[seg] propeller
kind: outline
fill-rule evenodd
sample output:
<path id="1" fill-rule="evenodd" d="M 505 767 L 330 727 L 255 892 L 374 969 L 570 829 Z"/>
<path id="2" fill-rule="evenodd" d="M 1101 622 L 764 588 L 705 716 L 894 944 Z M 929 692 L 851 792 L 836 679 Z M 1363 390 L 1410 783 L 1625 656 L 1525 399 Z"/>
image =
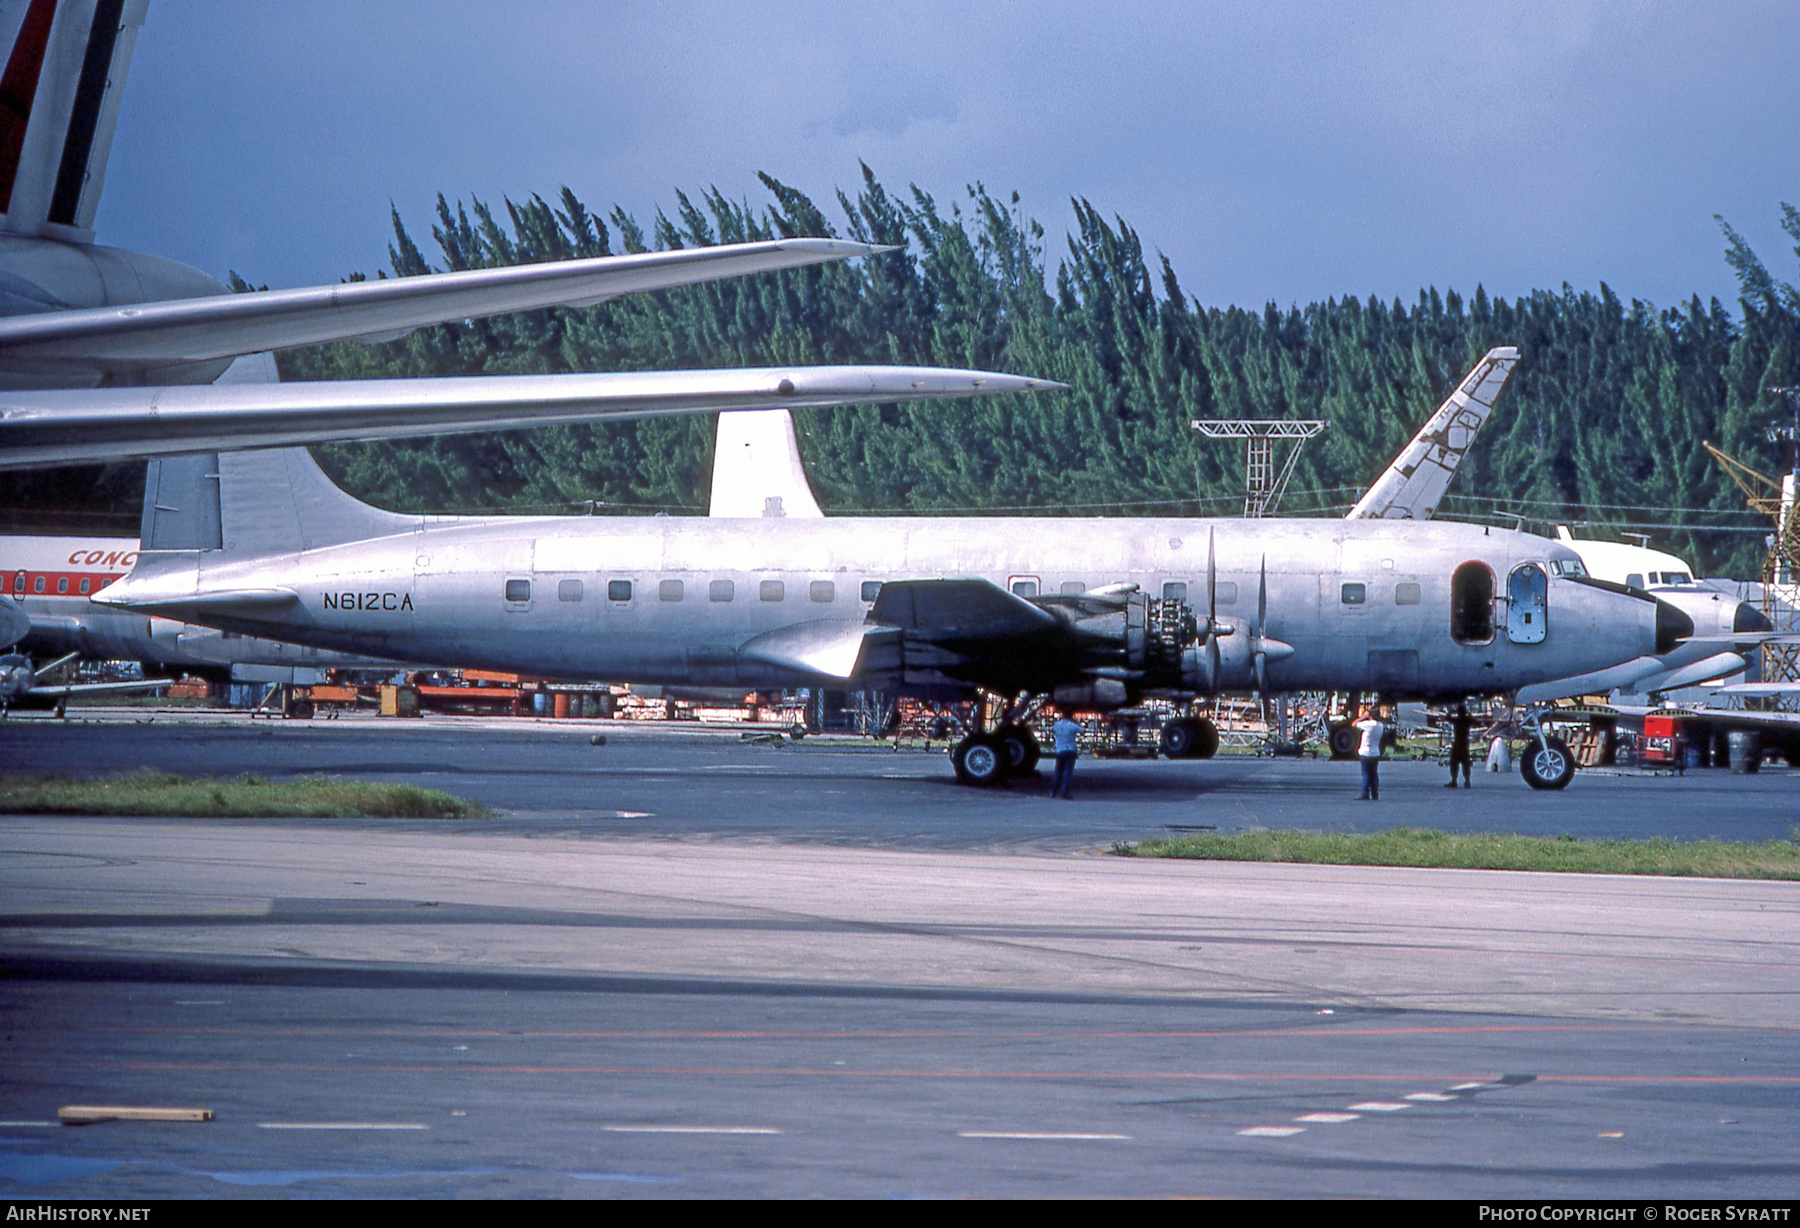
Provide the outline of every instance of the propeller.
<path id="1" fill-rule="evenodd" d="M 1207 572 L 1207 615 L 1206 638 L 1209 668 L 1208 677 L 1211 687 L 1216 691 L 1220 686 L 1222 666 L 1221 655 L 1218 642 L 1221 632 L 1217 619 L 1216 569 L 1215 548 L 1216 531 L 1209 528 L 1209 546 Z"/>
<path id="2" fill-rule="evenodd" d="M 1251 632 L 1251 638 L 1254 655 L 1254 665 L 1258 696 L 1267 698 L 1267 654 L 1264 641 L 1264 630 L 1267 610 L 1266 554 L 1260 562 L 1259 587 L 1256 620 Z"/>
<path id="3" fill-rule="evenodd" d="M 1270 661 L 1282 661 L 1293 655 L 1294 649 L 1291 645 L 1266 635 L 1267 605 L 1266 554 L 1262 559 L 1260 567 L 1258 601 L 1255 621 L 1250 632 L 1250 646 L 1253 656 L 1254 670 L 1258 695 L 1266 698 L 1268 691 L 1267 668 Z"/>

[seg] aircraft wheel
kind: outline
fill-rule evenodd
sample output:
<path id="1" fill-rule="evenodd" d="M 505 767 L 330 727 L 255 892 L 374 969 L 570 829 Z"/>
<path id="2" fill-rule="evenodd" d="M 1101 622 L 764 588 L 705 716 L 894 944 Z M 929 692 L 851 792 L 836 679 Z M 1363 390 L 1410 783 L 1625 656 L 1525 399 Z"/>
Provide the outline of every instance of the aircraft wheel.
<path id="1" fill-rule="evenodd" d="M 952 763 L 959 781 L 965 784 L 984 786 L 998 784 L 1007 776 L 1007 756 L 999 740 L 985 735 L 971 735 L 958 743 L 951 752 Z"/>
<path id="2" fill-rule="evenodd" d="M 1195 731 L 1193 744 L 1189 753 L 1190 758 L 1204 760 L 1211 759 L 1217 752 L 1220 742 L 1216 726 L 1210 719 L 1202 717 L 1190 720 Z"/>
<path id="3" fill-rule="evenodd" d="M 1023 775 L 1034 771 L 1041 757 L 1041 748 L 1033 732 L 1025 725 L 1014 724 L 1003 726 L 992 735 L 1004 753 L 1007 773 Z"/>
<path id="4" fill-rule="evenodd" d="M 315 704 L 309 699 L 295 701 L 290 704 L 284 715 L 294 719 L 312 719 L 315 715 Z"/>
<path id="5" fill-rule="evenodd" d="M 1529 744 L 1520 764 L 1521 772 L 1527 784 L 1536 790 L 1557 790 L 1565 788 L 1575 776 L 1576 761 L 1567 744 L 1559 738 L 1547 737 L 1542 745 Z"/>
<path id="6" fill-rule="evenodd" d="M 1360 733 L 1353 725 L 1341 724 L 1331 728 L 1329 736 L 1330 755 L 1333 760 L 1348 760 L 1356 757 L 1360 742 Z"/>
<path id="7" fill-rule="evenodd" d="M 1191 753 L 1195 732 L 1191 723 L 1185 719 L 1174 719 L 1163 725 L 1160 736 L 1160 752 L 1164 758 L 1174 760 L 1187 758 Z"/>

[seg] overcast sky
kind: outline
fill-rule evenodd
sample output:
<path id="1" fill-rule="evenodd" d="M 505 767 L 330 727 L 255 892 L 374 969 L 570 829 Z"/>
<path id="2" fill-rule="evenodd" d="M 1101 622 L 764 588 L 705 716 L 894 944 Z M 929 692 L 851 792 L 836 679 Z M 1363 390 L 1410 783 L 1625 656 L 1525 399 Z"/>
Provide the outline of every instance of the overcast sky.
<path id="1" fill-rule="evenodd" d="M 384 266 L 390 199 L 427 250 L 434 195 L 518 198 L 568 185 L 598 212 L 618 202 L 647 222 L 681 188 L 767 201 L 754 173 L 763 169 L 827 203 L 838 186 L 854 191 L 865 159 L 892 191 L 914 182 L 947 203 L 977 178 L 997 192 L 1019 191 L 1059 256 L 1075 195 L 1135 226 L 1149 251 L 1168 254 L 1189 293 L 1209 304 L 1287 304 L 1349 294 L 1412 298 L 1423 285 L 1508 295 L 1569 282 L 1667 305 L 1694 292 L 1736 302 L 1714 213 L 1743 230 L 1778 277 L 1800 279 L 1791 243 L 1778 231 L 1779 201 L 1800 202 L 1800 5 L 1769 3 L 1080 4 L 1061 0 L 656 4 L 153 0 L 137 47 L 97 224 L 100 239 L 283 288 Z"/>

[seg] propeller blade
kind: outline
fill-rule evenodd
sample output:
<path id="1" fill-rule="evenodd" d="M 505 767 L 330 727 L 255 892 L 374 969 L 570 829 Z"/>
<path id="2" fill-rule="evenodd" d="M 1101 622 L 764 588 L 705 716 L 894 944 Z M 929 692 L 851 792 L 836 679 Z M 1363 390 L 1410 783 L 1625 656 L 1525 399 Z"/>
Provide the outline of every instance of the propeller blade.
<path id="1" fill-rule="evenodd" d="M 1255 653 L 1254 663 L 1258 697 L 1266 698 L 1268 692 L 1266 668 L 1267 664 L 1267 654 L 1260 650 Z"/>
<path id="2" fill-rule="evenodd" d="M 1216 561 L 1215 556 L 1216 530 L 1209 529 L 1209 547 L 1207 573 L 1208 621 L 1210 635 L 1217 622 L 1216 605 Z"/>
<path id="3" fill-rule="evenodd" d="M 1266 555 L 1262 559 L 1260 569 L 1257 620 L 1254 634 L 1259 641 L 1265 628 L 1267 608 Z"/>

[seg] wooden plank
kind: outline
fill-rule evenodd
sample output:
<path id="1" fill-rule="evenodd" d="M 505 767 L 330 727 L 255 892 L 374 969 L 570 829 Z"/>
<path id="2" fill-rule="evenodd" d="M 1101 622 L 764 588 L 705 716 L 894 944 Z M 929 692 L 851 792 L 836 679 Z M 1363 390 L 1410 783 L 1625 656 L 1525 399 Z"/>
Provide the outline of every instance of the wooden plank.
<path id="1" fill-rule="evenodd" d="M 101 1106 L 72 1105 L 59 1108 L 58 1118 L 67 1124 L 86 1124 L 112 1120 L 168 1122 L 204 1122 L 214 1120 L 213 1110 L 201 1108 L 133 1106 Z"/>

